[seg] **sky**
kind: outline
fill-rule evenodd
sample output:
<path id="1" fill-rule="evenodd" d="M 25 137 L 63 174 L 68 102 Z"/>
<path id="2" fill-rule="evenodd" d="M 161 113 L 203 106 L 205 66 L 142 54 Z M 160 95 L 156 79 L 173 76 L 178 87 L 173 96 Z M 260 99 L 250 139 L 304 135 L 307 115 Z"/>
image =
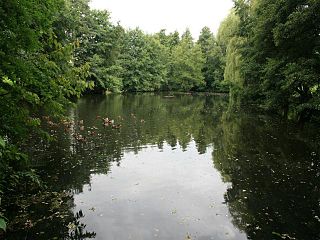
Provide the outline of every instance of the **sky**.
<path id="1" fill-rule="evenodd" d="M 94 9 L 107 10 L 111 13 L 111 18 L 114 23 L 120 21 L 120 23 L 123 27 L 132 29 L 138 27 L 147 33 L 153 33 L 158 32 L 162 29 L 167 29 L 167 33 L 177 30 L 182 34 L 186 28 L 189 28 L 194 38 L 198 37 L 201 30 L 204 26 L 208 26 L 214 33 L 216 33 L 221 22 L 228 14 L 233 5 L 232 0 L 91 0 L 90 6 Z"/>

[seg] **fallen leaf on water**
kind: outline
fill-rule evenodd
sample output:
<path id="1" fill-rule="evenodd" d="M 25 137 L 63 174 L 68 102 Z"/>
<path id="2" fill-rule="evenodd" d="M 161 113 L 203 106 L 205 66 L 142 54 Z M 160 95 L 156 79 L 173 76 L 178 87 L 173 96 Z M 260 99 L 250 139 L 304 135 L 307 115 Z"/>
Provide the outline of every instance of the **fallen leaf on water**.
<path id="1" fill-rule="evenodd" d="M 188 234 L 187 235 L 185 239 L 186 240 L 192 240 L 191 236 Z"/>
<path id="2" fill-rule="evenodd" d="M 69 228 L 67 229 L 73 230 L 77 227 L 76 226 L 75 224 L 70 222 L 67 227 Z"/>
<path id="3" fill-rule="evenodd" d="M 297 238 L 292 237 L 287 234 L 281 234 L 276 232 L 272 232 L 272 234 L 278 236 L 283 239 L 287 239 L 294 240 Z"/>

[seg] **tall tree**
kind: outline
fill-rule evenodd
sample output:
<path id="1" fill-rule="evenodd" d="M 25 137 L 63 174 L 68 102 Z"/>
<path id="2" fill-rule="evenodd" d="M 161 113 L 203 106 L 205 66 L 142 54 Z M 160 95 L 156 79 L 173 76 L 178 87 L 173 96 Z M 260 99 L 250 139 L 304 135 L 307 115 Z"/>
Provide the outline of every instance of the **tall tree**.
<path id="1" fill-rule="evenodd" d="M 203 65 L 205 61 L 199 45 L 198 44 L 194 44 L 192 36 L 188 28 L 182 36 L 181 42 L 173 49 L 171 59 L 172 74 L 169 80 L 169 88 L 173 90 L 178 90 L 187 91 L 197 89 L 203 87 L 205 83 L 204 78 L 202 72 Z"/>
<path id="2" fill-rule="evenodd" d="M 61 0 L 38 1 L 34 0 L 5 0 L 0 2 L 0 113 L 0 200 L 6 190 L 6 197 L 9 192 L 16 193 L 21 189 L 21 183 L 34 186 L 38 179 L 29 167 L 27 155 L 20 152 L 20 147 L 26 140 L 26 136 L 32 131 L 38 130 L 42 120 L 38 117 L 40 109 L 44 114 L 49 113 L 56 117 L 62 117 L 66 106 L 72 103 L 68 100 L 72 97 L 79 96 L 88 87 L 93 87 L 92 83 L 85 81 L 89 70 L 86 63 L 75 66 L 75 49 L 78 45 L 73 36 L 75 33 L 70 25 L 65 25 L 61 19 L 66 11 L 68 2 Z M 3 224 L 1 209 L 0 205 L 0 220 Z"/>
<path id="3" fill-rule="evenodd" d="M 180 36 L 178 32 L 177 31 L 173 31 L 175 32 L 169 34 L 168 39 L 168 44 L 170 48 L 171 49 L 179 44 L 180 40 Z"/>
<path id="4" fill-rule="evenodd" d="M 200 46 L 204 57 L 205 57 L 205 62 L 204 66 L 202 70 L 206 84 L 205 89 L 211 91 L 227 91 L 227 88 L 222 84 L 223 78 L 223 60 L 222 49 L 218 44 L 214 36 L 208 27 L 204 27 L 201 32 L 199 38 L 197 42 Z"/>
<path id="5" fill-rule="evenodd" d="M 87 42 L 83 47 L 87 53 L 87 57 L 91 67 L 90 70 L 90 79 L 95 82 L 96 89 L 117 92 L 122 89 L 122 82 L 121 75 L 122 69 L 119 60 L 123 43 L 124 34 L 124 29 L 120 25 L 114 26 L 110 21 L 109 13 L 106 11 L 102 11 L 92 10 L 90 13 L 89 33 Z"/>
<path id="6" fill-rule="evenodd" d="M 154 37 L 145 35 L 140 29 L 130 30 L 126 35 L 124 46 L 122 50 L 121 60 L 121 64 L 124 70 L 122 75 L 124 91 L 154 91 L 160 89 L 166 78 L 167 71 L 166 64 L 166 59 L 167 55 L 166 48 L 156 39 Z"/>
<path id="7" fill-rule="evenodd" d="M 251 101 L 255 101 L 259 100 L 260 104 L 265 108 L 299 120 L 301 122 L 308 120 L 311 116 L 319 111 L 319 75 L 320 63 L 319 58 L 320 34 L 320 17 L 318 13 L 320 9 L 320 2 L 312 0 L 295 1 L 291 0 L 284 2 L 282 1 L 256 0 L 250 2 L 236 1 L 236 5 L 237 13 L 240 18 L 240 27 L 239 36 L 245 36 L 248 41 L 242 52 L 243 58 L 243 72 L 245 80 L 244 85 L 244 99 Z"/>

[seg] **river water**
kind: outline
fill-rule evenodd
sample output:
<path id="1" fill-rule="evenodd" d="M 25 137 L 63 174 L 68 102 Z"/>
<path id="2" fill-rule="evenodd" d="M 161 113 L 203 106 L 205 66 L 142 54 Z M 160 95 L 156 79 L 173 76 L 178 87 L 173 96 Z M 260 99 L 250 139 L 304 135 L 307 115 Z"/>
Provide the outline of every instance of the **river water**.
<path id="1" fill-rule="evenodd" d="M 125 95 L 87 96 L 78 101 L 75 108 L 69 111 L 70 122 L 50 127 L 50 134 L 58 140 L 51 143 L 33 141 L 31 152 L 34 167 L 45 181 L 47 188 L 42 197 L 34 196 L 34 206 L 27 203 L 24 212 L 30 220 L 23 229 L 17 230 L 8 235 L 8 239 L 100 239 L 113 240 L 132 239 L 136 240 L 159 239 L 181 240 L 190 239 L 206 240 L 285 239 L 320 239 L 320 188 L 319 133 L 317 128 L 301 131 L 272 117 L 241 111 L 235 113 L 228 110 L 228 98 L 223 96 L 146 94 L 129 94 Z"/>

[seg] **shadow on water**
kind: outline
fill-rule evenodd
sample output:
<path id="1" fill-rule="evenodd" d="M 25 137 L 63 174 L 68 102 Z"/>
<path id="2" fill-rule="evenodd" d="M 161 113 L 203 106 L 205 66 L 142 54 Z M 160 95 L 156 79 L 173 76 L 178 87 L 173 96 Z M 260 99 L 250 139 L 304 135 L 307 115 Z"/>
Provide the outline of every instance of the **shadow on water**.
<path id="1" fill-rule="evenodd" d="M 205 96 L 177 95 L 173 98 L 160 94 L 129 94 L 127 95 L 88 96 L 79 100 L 75 109 L 69 112 L 70 121 L 63 124 L 46 126 L 57 140 L 49 144 L 36 138 L 29 140 L 33 147 L 29 150 L 35 168 L 46 184 L 46 192 L 35 195 L 30 194 L 21 207 L 11 206 L 11 226 L 7 235 L 7 239 L 87 239 L 91 238 L 104 239 L 98 232 L 113 230 L 100 230 L 97 225 L 92 225 L 89 220 L 94 208 L 89 213 L 81 208 L 81 204 L 75 200 L 80 196 L 88 196 L 92 185 L 97 188 L 95 178 L 117 174 L 117 169 L 129 163 L 128 156 L 132 153 L 142 159 L 143 153 L 148 151 L 148 158 L 158 158 L 157 152 L 173 153 L 177 160 L 185 158 L 195 150 L 195 158 L 203 156 L 209 151 L 212 156 L 209 160 L 220 173 L 224 183 L 220 190 L 207 187 L 212 183 L 204 182 L 195 186 L 204 191 L 215 191 L 225 199 L 219 207 L 227 206 L 226 214 L 232 215 L 221 222 L 224 226 L 229 219 L 237 235 L 216 235 L 210 231 L 210 224 L 217 224 L 218 213 L 205 213 L 200 217 L 207 218 L 207 224 L 191 223 L 195 233 L 191 233 L 190 238 L 197 239 L 320 239 L 319 181 L 320 176 L 319 161 L 319 135 L 292 131 L 291 127 L 268 117 L 246 113 L 227 113 L 227 99 L 222 96 Z M 167 230 L 166 236 L 175 239 L 179 237 L 173 230 Z M 149 235 L 140 233 L 139 239 L 150 239 Z M 167 164 L 164 160 L 158 171 L 165 169 Z M 161 235 L 157 232 L 150 237 L 161 239 Z M 184 172 L 184 167 L 182 163 L 176 173 Z M 200 201 L 207 202 L 206 196 L 198 196 Z M 168 224 L 163 220 L 160 227 L 166 228 Z M 118 211 L 122 210 L 123 205 L 119 206 L 113 208 Z M 106 124 L 106 117 L 115 121 Z M 184 232 L 182 237 L 188 239 L 188 233 Z M 189 204 L 197 204 L 196 200 L 190 200 Z M 112 235 L 116 240 L 122 235 Z M 190 191 L 186 185 L 185 195 Z M 119 217 L 119 221 L 125 220 Z"/>

